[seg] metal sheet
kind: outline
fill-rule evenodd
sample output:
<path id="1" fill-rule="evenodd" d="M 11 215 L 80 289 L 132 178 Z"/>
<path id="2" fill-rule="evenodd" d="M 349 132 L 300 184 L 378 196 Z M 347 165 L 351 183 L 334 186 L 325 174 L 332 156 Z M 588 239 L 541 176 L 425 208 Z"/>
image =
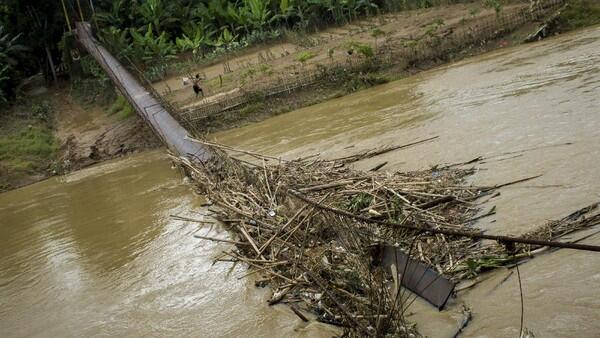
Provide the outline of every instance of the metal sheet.
<path id="1" fill-rule="evenodd" d="M 444 306 L 454 290 L 455 284 L 424 264 L 416 260 L 410 258 L 398 248 L 390 245 L 381 245 L 378 250 L 379 257 L 378 258 L 379 264 L 390 272 L 397 271 L 398 279 L 401 285 L 423 298 L 441 310 Z M 395 268 L 391 267 L 395 264 Z"/>

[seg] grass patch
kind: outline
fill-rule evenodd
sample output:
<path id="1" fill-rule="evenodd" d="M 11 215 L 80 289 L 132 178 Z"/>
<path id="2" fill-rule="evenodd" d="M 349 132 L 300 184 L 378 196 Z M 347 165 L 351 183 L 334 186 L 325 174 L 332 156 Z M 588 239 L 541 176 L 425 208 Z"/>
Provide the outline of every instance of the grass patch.
<path id="1" fill-rule="evenodd" d="M 220 76 L 218 76 L 206 81 L 205 86 L 209 88 L 221 88 L 225 86 L 226 86 L 232 82 L 232 79 L 230 75 L 226 74 Z"/>
<path id="2" fill-rule="evenodd" d="M 271 66 L 265 63 L 262 63 L 262 64 L 248 68 L 240 74 L 240 82 L 242 85 L 246 84 L 248 80 L 251 80 L 260 73 L 261 74 L 266 75 L 268 76 L 273 74 L 273 70 L 272 70 Z"/>
<path id="3" fill-rule="evenodd" d="M 266 75 L 270 75 L 273 74 L 273 70 L 272 70 L 271 66 L 265 63 L 264 63 L 259 66 L 259 71 L 264 74 Z"/>
<path id="4" fill-rule="evenodd" d="M 19 169 L 29 169 L 34 168 L 36 160 L 46 159 L 52 157 L 56 148 L 54 138 L 50 129 L 44 126 L 35 125 L 24 126 L 0 136 L 0 161 L 13 160 L 19 160 L 14 163 L 19 163 Z"/>
<path id="5" fill-rule="evenodd" d="M 240 81 L 242 85 L 246 83 L 248 79 L 253 79 L 254 77 L 257 73 L 257 69 L 254 67 L 249 67 L 249 68 L 242 72 L 242 73 L 240 76 Z"/>
<path id="6" fill-rule="evenodd" d="M 370 206 L 374 198 L 370 195 L 365 193 L 360 193 L 356 195 L 349 201 L 348 200 L 346 207 L 353 212 L 361 212 L 361 210 L 366 208 Z"/>
<path id="7" fill-rule="evenodd" d="M 372 59 L 374 56 L 374 50 L 372 47 L 367 44 L 362 43 L 354 41 L 349 41 L 351 42 L 346 43 L 347 53 L 350 55 L 356 53 L 363 56 L 364 58 L 368 59 Z"/>
<path id="8" fill-rule="evenodd" d="M 50 106 L 45 102 L 14 107 L 9 111 L 0 112 L 0 191 L 10 188 L 25 180 L 28 176 L 45 173 L 55 158 L 58 146 L 53 134 L 51 117 L 53 113 Z"/>
<path id="9" fill-rule="evenodd" d="M 316 55 L 316 54 L 310 51 L 304 51 L 299 53 L 298 53 L 295 58 L 298 61 L 302 63 L 304 63 L 309 60 L 315 57 Z"/>
<path id="10" fill-rule="evenodd" d="M 123 107 L 123 109 L 117 114 L 118 118 L 123 119 L 127 119 L 134 115 L 135 114 L 135 110 L 133 108 L 130 104 L 128 104 Z"/>
<path id="11" fill-rule="evenodd" d="M 111 106 L 108 111 L 109 115 L 116 115 L 120 119 L 126 119 L 134 115 L 135 111 L 133 108 L 122 95 L 118 95 L 115 101 Z"/>
<path id="12" fill-rule="evenodd" d="M 241 116 L 245 116 L 263 112 L 265 108 L 265 103 L 262 101 L 257 101 L 259 102 L 254 102 L 247 105 L 240 109 L 239 114 Z"/>

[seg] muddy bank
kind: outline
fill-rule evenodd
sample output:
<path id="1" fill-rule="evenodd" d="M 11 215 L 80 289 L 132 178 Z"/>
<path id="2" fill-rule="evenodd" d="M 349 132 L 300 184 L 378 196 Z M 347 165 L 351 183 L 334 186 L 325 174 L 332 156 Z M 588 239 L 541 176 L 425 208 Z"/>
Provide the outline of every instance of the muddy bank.
<path id="1" fill-rule="evenodd" d="M 483 41 L 479 44 L 448 54 L 440 58 L 435 58 L 409 63 L 402 63 L 381 70 L 376 67 L 365 67 L 364 71 L 354 72 L 339 71 L 315 83 L 290 92 L 286 92 L 266 98 L 258 97 L 238 109 L 224 111 L 213 115 L 208 115 L 199 122 L 190 124 L 190 129 L 195 130 L 200 133 L 213 133 L 241 127 L 268 119 L 275 116 L 344 96 L 379 85 L 398 80 L 447 64 L 495 50 L 517 45 L 516 41 L 520 41 L 529 35 L 538 25 L 531 23 L 524 26 L 508 35 L 489 40 Z"/>
<path id="2" fill-rule="evenodd" d="M 136 115 L 123 118 L 108 114 L 106 107 L 94 106 L 84 107 L 71 97 L 63 94 L 56 94 L 52 102 L 57 106 L 56 125 L 56 136 L 60 144 L 58 160 L 60 168 L 65 172 L 77 170 L 98 162 L 147 149 L 157 148 L 161 145 L 159 140 L 152 133 L 148 126 Z"/>
<path id="3" fill-rule="evenodd" d="M 241 109 L 230 111 L 226 111 L 213 115 L 208 116 L 202 120 L 202 126 L 192 125 L 190 129 L 195 130 L 199 133 L 210 132 L 215 132 L 240 127 L 265 120 L 271 117 L 285 113 L 297 109 L 319 103 L 346 95 L 352 92 L 350 88 L 346 88 L 337 84 L 331 83 L 318 83 L 294 91 L 290 93 L 283 93 L 279 95 L 272 96 L 267 99 L 259 98 L 252 102 L 245 105 Z M 387 80 L 382 78 L 382 81 L 387 82 Z"/>

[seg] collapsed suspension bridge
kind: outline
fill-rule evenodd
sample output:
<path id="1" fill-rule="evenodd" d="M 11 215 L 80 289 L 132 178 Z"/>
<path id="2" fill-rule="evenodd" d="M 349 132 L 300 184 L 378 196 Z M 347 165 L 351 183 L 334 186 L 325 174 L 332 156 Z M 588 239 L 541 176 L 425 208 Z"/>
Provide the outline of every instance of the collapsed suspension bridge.
<path id="1" fill-rule="evenodd" d="M 187 157 L 195 161 L 206 162 L 212 157 L 212 151 L 208 147 L 191 141 L 186 138 L 188 133 L 171 114 L 167 109 L 166 103 L 154 96 L 109 52 L 93 37 L 91 26 L 88 22 L 79 22 L 76 24 L 77 30 L 77 36 L 80 43 L 87 51 L 100 65 L 108 75 L 114 84 L 135 110 L 147 123 L 153 131 L 174 154 Z"/>

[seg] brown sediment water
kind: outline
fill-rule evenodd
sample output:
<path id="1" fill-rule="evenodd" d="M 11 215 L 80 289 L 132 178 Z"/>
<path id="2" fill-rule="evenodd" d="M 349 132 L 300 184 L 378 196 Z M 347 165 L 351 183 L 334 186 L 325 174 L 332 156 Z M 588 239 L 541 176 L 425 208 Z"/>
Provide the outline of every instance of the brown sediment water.
<path id="1" fill-rule="evenodd" d="M 296 337 L 331 336 L 331 330 L 318 324 L 305 325 L 285 306 L 268 307 L 269 289 L 256 289 L 252 279 L 237 279 L 248 271 L 240 265 L 232 269 L 230 263 L 212 264 L 214 258 L 230 244 L 206 242 L 192 237 L 197 232 L 210 236 L 227 238 L 227 234 L 224 229 L 171 219 L 170 214 L 202 219 L 199 206 L 203 199 L 192 194 L 161 150 L 145 153 L 106 163 L 0 195 L 0 337 L 134 336 L 164 336 L 227 337 L 280 335 Z"/>
<path id="2" fill-rule="evenodd" d="M 285 306 L 268 307 L 269 289 L 255 289 L 252 279 L 236 279 L 247 271 L 244 267 L 211 261 L 229 245 L 194 239 L 195 232 L 212 237 L 228 236 L 224 229 L 170 219 L 170 213 L 202 219 L 201 198 L 193 195 L 161 151 L 134 155 L 0 195 L 0 336 L 190 336 L 213 337 L 331 336 L 335 331 L 314 322 L 306 326 Z M 437 164 L 466 161 L 481 155 L 487 158 L 473 177 L 475 184 L 496 184 L 543 173 L 541 178 L 499 190 L 502 194 L 482 207 L 497 206 L 497 215 L 482 219 L 479 225 L 491 233 L 515 234 L 599 200 L 600 182 L 597 168 L 600 160 L 600 29 L 596 27 L 533 44 L 497 51 L 348 96 L 276 117 L 263 122 L 211 136 L 229 145 L 289 157 L 319 153 L 331 158 L 382 145 L 401 144 L 438 135 L 435 140 L 356 164 L 364 170 L 386 160 L 390 163 L 381 170 L 411 170 Z M 600 260 L 596 254 L 561 250 L 535 258 L 521 266 L 525 305 L 525 326 L 542 337 L 594 337 L 600 330 Z M 473 318 L 465 330 L 464 337 L 518 337 L 520 306 L 516 271 L 499 270 L 487 275 L 486 280 L 453 298 L 442 313 L 417 300 L 408 311 L 423 333 L 431 337 L 452 337 L 462 317 L 462 303 L 472 308 Z M 582 242 L 600 244 L 600 236 L 593 235 Z"/>
<path id="3" fill-rule="evenodd" d="M 413 170 L 439 164 L 463 162 L 483 155 L 484 160 L 471 165 L 478 169 L 472 179 L 473 184 L 493 185 L 541 174 L 541 178 L 501 189 L 501 195 L 482 205 L 487 210 L 495 205 L 497 213 L 480 221 L 478 225 L 489 233 L 519 235 L 550 219 L 557 219 L 600 199 L 600 26 L 556 37 L 540 42 L 497 51 L 425 72 L 405 79 L 279 116 L 257 124 L 216 134 L 212 138 L 229 145 L 290 158 L 318 153 L 325 157 L 336 157 L 385 145 L 403 144 L 439 135 L 435 140 L 383 155 L 357 164 L 358 169 L 368 169 L 387 161 L 384 170 Z M 525 311 L 524 326 L 543 337 L 593 337 L 600 333 L 600 256 L 589 253 L 560 250 L 532 260 L 521 266 Z M 423 333 L 431 337 L 452 337 L 462 319 L 462 303 L 472 308 L 473 318 L 464 331 L 464 337 L 514 337 L 519 335 L 520 317 L 520 296 L 515 270 L 493 272 L 485 282 L 459 294 L 442 313 L 417 300 L 409 311 Z M 600 234 L 585 239 L 582 243 L 600 244 Z"/>

